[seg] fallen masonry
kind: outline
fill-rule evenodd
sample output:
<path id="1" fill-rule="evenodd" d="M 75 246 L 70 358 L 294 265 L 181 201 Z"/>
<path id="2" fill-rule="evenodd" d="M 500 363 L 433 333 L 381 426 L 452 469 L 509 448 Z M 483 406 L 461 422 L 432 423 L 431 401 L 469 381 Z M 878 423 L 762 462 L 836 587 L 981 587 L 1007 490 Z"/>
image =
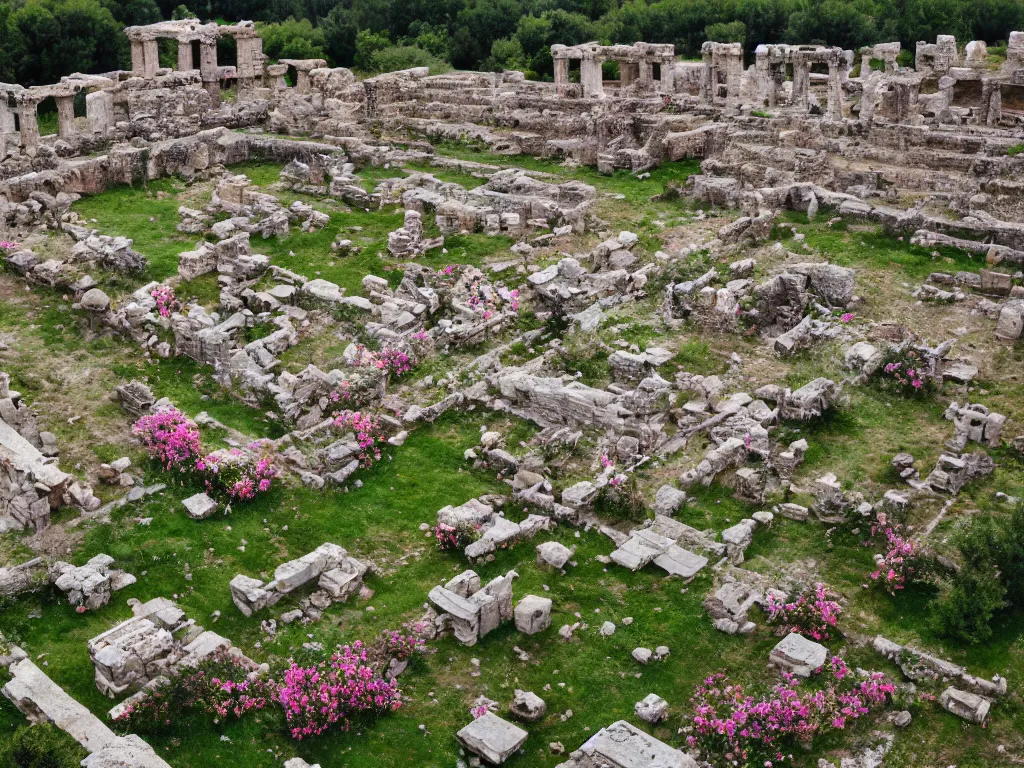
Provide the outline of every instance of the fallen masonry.
<path id="1" fill-rule="evenodd" d="M 50 565 L 48 571 L 51 582 L 66 595 L 69 603 L 74 606 L 82 606 L 89 610 L 95 610 L 105 605 L 110 601 L 112 593 L 136 583 L 136 579 L 133 575 L 111 567 L 115 561 L 108 555 L 101 554 L 93 557 L 82 566 L 77 566 L 61 561 L 57 561 Z"/>
<path id="2" fill-rule="evenodd" d="M 273 580 L 266 582 L 240 574 L 236 575 L 230 583 L 232 601 L 243 615 L 248 617 L 275 604 L 283 597 L 316 581 L 319 590 L 302 602 L 302 614 L 310 619 L 318 619 L 325 608 L 334 602 L 345 602 L 350 596 L 359 592 L 369 566 L 354 558 L 350 557 L 345 549 L 335 544 L 325 543 L 310 553 L 294 560 L 283 563 L 275 569 Z"/>
<path id="3" fill-rule="evenodd" d="M 528 737 L 526 731 L 488 711 L 457 732 L 456 739 L 470 752 L 479 756 L 492 765 L 501 765 L 524 744 Z"/>
<path id="4" fill-rule="evenodd" d="M 563 768 L 640 768 L 644 766 L 663 768 L 697 768 L 698 764 L 694 759 L 651 736 L 626 721 L 618 721 L 600 730 L 586 741 L 580 748 L 571 753 L 568 761 L 562 763 Z"/>
<path id="5" fill-rule="evenodd" d="M 504 622 L 514 619 L 512 581 L 519 576 L 514 570 L 497 577 L 485 585 L 481 585 L 480 577 L 473 571 L 467 570 L 442 586 L 437 586 L 430 590 L 428 598 L 433 607 L 429 609 L 425 618 L 439 636 L 451 632 L 463 645 L 472 646 Z M 524 621 L 530 622 L 536 614 L 528 603 L 529 610 L 525 612 Z"/>
<path id="6" fill-rule="evenodd" d="M 136 735 L 118 736 L 84 706 L 75 700 L 56 684 L 17 647 L 8 657 L 12 660 L 6 670 L 11 678 L 2 686 L 2 693 L 33 723 L 52 723 L 69 735 L 91 754 L 82 764 L 95 768 L 171 768 L 168 764 L 158 756 L 151 746 Z"/>

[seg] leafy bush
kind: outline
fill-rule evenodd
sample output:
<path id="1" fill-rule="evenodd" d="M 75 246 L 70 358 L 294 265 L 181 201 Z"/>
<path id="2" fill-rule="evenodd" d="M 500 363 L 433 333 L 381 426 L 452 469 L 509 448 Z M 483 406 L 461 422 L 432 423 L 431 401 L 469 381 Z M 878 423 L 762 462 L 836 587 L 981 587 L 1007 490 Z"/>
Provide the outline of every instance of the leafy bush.
<path id="1" fill-rule="evenodd" d="M 940 594 L 935 603 L 932 617 L 935 628 L 942 634 L 971 643 L 980 643 L 991 637 L 993 621 L 1002 609 L 1020 606 L 1024 601 L 1024 504 L 1019 504 L 1010 515 L 1003 517 L 988 515 L 969 518 L 958 532 L 955 541 L 961 560 L 960 570 L 940 586 Z"/>
<path id="2" fill-rule="evenodd" d="M 698 685 L 691 700 L 694 710 L 691 735 L 687 737 L 689 745 L 698 749 L 702 759 L 714 766 L 749 768 L 781 765 L 791 758 L 792 747 L 798 743 L 809 743 L 816 734 L 844 729 L 849 721 L 856 720 L 885 704 L 895 689 L 882 673 L 872 673 L 869 678 L 858 680 L 839 656 L 833 656 L 826 666 L 830 678 L 821 689 L 802 693 L 797 678 L 787 674 L 784 682 L 776 685 L 766 692 L 752 695 L 741 685 L 731 683 L 724 673 L 713 675 Z"/>
<path id="3" fill-rule="evenodd" d="M 837 597 L 825 583 L 818 583 L 814 587 L 799 594 L 795 600 L 787 602 L 779 599 L 769 592 L 767 608 L 769 615 L 769 623 L 781 625 L 786 632 L 795 632 L 815 640 L 822 640 L 831 638 L 831 631 L 837 627 L 842 608 L 835 598 Z"/>
<path id="4" fill-rule="evenodd" d="M 706 26 L 704 32 L 706 39 L 710 41 L 724 43 L 730 43 L 735 42 L 744 43 L 747 35 L 746 24 L 742 21 L 738 21 L 716 23 Z"/>
<path id="5" fill-rule="evenodd" d="M 402 46 L 391 46 L 378 50 L 371 55 L 368 71 L 376 73 L 385 73 L 419 67 L 428 67 L 431 75 L 442 74 L 452 70 L 451 65 L 433 55 L 429 52 L 416 46 L 400 45 Z"/>
<path id="6" fill-rule="evenodd" d="M 935 389 L 935 382 L 924 368 L 922 358 L 914 350 L 893 348 L 885 356 L 876 376 L 883 388 L 907 396 L 917 396 L 930 395 Z"/>
<path id="7" fill-rule="evenodd" d="M 177 723 L 182 716 L 200 714 L 213 718 L 215 722 L 232 719 L 240 719 L 250 712 L 261 710 L 277 700 L 278 686 L 273 680 L 249 677 L 250 669 L 238 659 L 222 651 L 194 668 L 186 669 L 149 690 L 148 694 L 124 709 L 114 722 L 126 732 L 143 733 L 159 732 Z"/>
<path id="8" fill-rule="evenodd" d="M 0 768 L 77 768 L 88 753 L 70 736 L 51 724 L 19 726 L 4 743 L 0 743 Z"/>

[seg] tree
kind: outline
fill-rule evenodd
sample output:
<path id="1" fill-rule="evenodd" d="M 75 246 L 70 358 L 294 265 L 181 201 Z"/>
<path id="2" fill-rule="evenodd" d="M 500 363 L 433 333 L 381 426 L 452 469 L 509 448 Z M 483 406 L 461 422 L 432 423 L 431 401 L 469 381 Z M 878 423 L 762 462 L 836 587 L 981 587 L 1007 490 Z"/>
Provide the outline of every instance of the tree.
<path id="1" fill-rule="evenodd" d="M 122 63 L 127 64 L 128 43 L 122 32 L 122 27 L 114 18 L 110 11 L 99 4 L 98 0 L 27 0 L 25 4 L 13 12 L 11 19 L 22 42 L 22 53 L 15 65 L 16 81 L 24 85 L 48 84 L 58 81 L 62 76 L 76 72 L 94 73 L 107 72 L 120 68 Z"/>
<path id="2" fill-rule="evenodd" d="M 0 82 L 12 82 L 17 79 L 16 70 L 16 65 L 23 54 L 23 44 L 20 31 L 14 23 L 12 7 L 6 3 L 0 3 L 0 37 L 5 41 L 0 47 Z"/>
<path id="3" fill-rule="evenodd" d="M 352 66 L 356 51 L 356 43 L 358 32 L 358 26 L 354 14 L 351 9 L 339 4 L 333 8 L 321 25 L 321 29 L 325 39 L 326 49 L 329 57 L 336 65 L 348 67 Z"/>
<path id="4" fill-rule="evenodd" d="M 295 59 L 327 58 L 327 45 L 323 29 L 314 27 L 308 19 L 297 20 L 291 17 L 283 22 L 277 23 L 258 23 L 257 28 L 263 40 L 263 50 L 268 57 L 274 59 L 290 58 Z"/>
<path id="5" fill-rule="evenodd" d="M 503 38 L 493 42 L 491 49 L 491 55 L 482 63 L 481 68 L 485 71 L 499 72 L 509 70 L 522 70 L 526 68 L 526 57 L 521 44 L 516 38 Z"/>
<path id="6" fill-rule="evenodd" d="M 451 66 L 446 62 L 437 58 L 428 52 L 415 46 L 388 46 L 373 53 L 370 58 L 370 64 L 368 71 L 376 73 L 390 72 L 417 67 L 428 67 L 431 74 L 440 74 L 451 70 Z"/>
<path id="7" fill-rule="evenodd" d="M 717 23 L 709 25 L 705 28 L 705 38 L 709 41 L 724 43 L 730 43 L 734 42 L 745 43 L 746 39 L 746 25 L 741 21 L 733 21 L 726 23 Z"/>
<path id="8" fill-rule="evenodd" d="M 787 42 L 809 44 L 815 43 L 840 47 L 854 50 L 877 41 L 879 37 L 875 21 L 869 13 L 870 5 L 842 0 L 806 0 L 802 8 L 790 15 L 785 38 Z"/>
<path id="9" fill-rule="evenodd" d="M 392 47 L 392 43 L 386 33 L 374 33 L 367 30 L 361 30 L 356 37 L 353 64 L 355 68 L 369 72 L 374 71 L 374 55 L 378 52 L 387 48 Z"/>
<path id="10" fill-rule="evenodd" d="M 161 12 L 155 0 L 100 0 L 103 7 L 108 9 L 116 20 L 126 26 L 142 25 L 151 24 L 162 20 Z"/>

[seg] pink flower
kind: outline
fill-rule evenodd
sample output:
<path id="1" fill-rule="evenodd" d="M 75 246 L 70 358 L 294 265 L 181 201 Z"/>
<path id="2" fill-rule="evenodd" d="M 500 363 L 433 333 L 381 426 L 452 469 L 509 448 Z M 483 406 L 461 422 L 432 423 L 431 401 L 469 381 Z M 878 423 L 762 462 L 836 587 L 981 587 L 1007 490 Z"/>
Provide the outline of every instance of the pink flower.
<path id="1" fill-rule="evenodd" d="M 840 316 L 840 321 L 843 323 L 850 323 L 856 316 L 852 313 L 845 313 Z"/>

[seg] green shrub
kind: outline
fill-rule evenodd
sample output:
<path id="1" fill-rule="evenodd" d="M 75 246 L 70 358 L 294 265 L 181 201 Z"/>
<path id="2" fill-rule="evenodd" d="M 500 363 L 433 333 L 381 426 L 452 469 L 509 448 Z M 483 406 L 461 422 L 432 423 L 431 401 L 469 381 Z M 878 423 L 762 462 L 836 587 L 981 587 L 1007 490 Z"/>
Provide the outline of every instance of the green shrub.
<path id="1" fill-rule="evenodd" d="M 992 634 L 991 623 L 1003 608 L 1020 606 L 1024 601 L 1024 504 L 1019 504 L 1010 515 L 1003 517 L 988 515 L 969 518 L 956 536 L 955 542 L 960 555 L 961 569 L 941 587 L 933 612 L 934 627 L 942 634 L 972 643 L 985 642 Z"/>
<path id="2" fill-rule="evenodd" d="M 87 756 L 87 752 L 70 736 L 51 724 L 20 726 L 6 743 L 0 743 L 0 768 L 78 768 L 82 760 Z"/>
<path id="3" fill-rule="evenodd" d="M 1007 156 L 1014 157 L 1020 154 L 1024 153 L 1024 142 L 1023 142 L 1010 147 L 1007 151 Z"/>
<path id="4" fill-rule="evenodd" d="M 388 46 L 374 52 L 370 58 L 370 72 L 383 73 L 419 67 L 429 67 L 431 75 L 441 74 L 449 71 L 453 68 L 446 62 L 436 57 L 427 51 L 415 46 L 403 46 Z"/>

